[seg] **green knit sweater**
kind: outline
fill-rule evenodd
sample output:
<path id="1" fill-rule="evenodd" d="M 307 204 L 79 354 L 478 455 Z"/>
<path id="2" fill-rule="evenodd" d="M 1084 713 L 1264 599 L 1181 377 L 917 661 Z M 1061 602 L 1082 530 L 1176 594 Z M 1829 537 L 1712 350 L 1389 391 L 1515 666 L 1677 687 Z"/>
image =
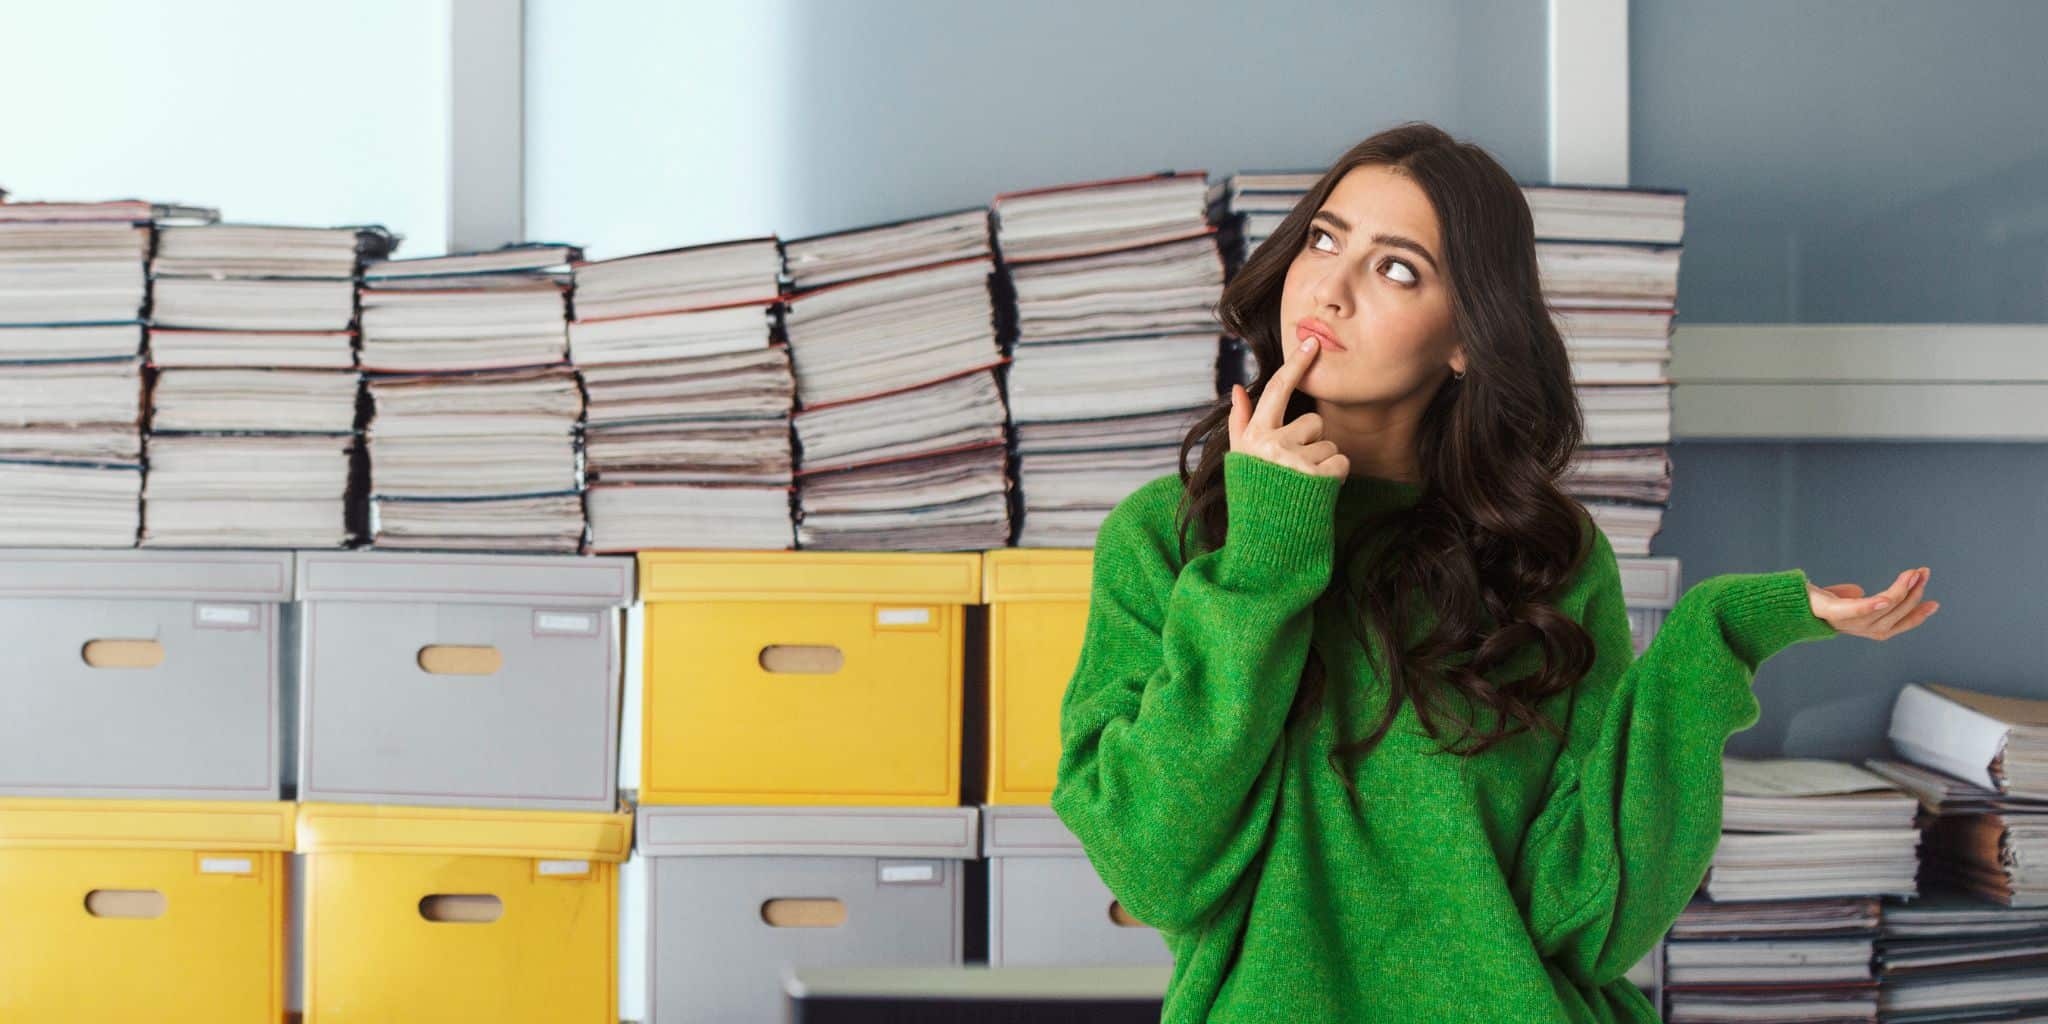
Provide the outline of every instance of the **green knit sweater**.
<path id="1" fill-rule="evenodd" d="M 1370 756 L 1352 759 L 1355 799 L 1326 760 L 1334 744 L 1365 736 L 1384 706 L 1385 686 L 1332 602 L 1316 603 L 1330 582 L 1335 549 L 1364 514 L 1419 499 L 1420 485 L 1372 477 L 1319 478 L 1233 451 L 1223 465 L 1232 525 L 1225 545 L 1180 559 L 1175 517 L 1182 486 L 1170 475 L 1149 483 L 1113 510 L 1098 536 L 1084 646 L 1062 704 L 1062 756 L 1052 804 L 1126 911 L 1162 932 L 1174 958 L 1164 1022 L 1656 1021 L 1656 1009 L 1624 976 L 1661 938 L 1701 881 L 1720 834 L 1724 743 L 1760 713 L 1749 683 L 1762 661 L 1792 643 L 1836 635 L 1810 608 L 1802 570 L 1715 576 L 1686 591 L 1643 656 L 1635 657 L 1616 560 L 1606 536 L 1582 519 L 1594 546 L 1582 572 L 1553 602 L 1588 629 L 1598 651 L 1589 675 L 1543 706 L 1564 735 L 1526 731 L 1474 758 L 1437 753 L 1409 703 Z M 1324 714 L 1290 728 L 1287 716 L 1311 642 L 1328 668 Z"/>

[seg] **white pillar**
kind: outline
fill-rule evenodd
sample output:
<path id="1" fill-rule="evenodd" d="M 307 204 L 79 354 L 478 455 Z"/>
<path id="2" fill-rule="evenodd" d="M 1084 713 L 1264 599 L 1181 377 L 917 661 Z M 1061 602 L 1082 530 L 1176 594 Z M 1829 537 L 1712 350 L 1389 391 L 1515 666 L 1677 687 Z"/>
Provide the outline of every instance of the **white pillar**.
<path id="1" fill-rule="evenodd" d="M 523 110 L 524 55 L 523 50 L 524 0 L 449 0 L 450 50 L 448 89 L 448 250 L 452 252 L 491 248 L 524 239 Z"/>
<path id="2" fill-rule="evenodd" d="M 1549 172 L 1553 184 L 1629 185 L 1629 109 L 1628 0 L 1549 0 L 1548 62 L 1549 124 Z"/>

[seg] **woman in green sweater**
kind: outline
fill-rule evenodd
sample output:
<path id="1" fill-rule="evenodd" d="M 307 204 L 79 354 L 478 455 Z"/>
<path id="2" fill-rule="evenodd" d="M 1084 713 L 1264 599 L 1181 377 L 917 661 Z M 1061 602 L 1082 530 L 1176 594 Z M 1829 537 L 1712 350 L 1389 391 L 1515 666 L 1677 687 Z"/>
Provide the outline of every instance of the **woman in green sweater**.
<path id="1" fill-rule="evenodd" d="M 1198 422 L 1183 447 L 1182 474 L 1153 481 L 1120 504 L 1100 527 L 1084 646 L 1062 704 L 1062 756 L 1052 803 L 1124 909 L 1162 932 L 1176 960 L 1163 1014 L 1166 1022 L 1656 1021 L 1656 1010 L 1624 976 L 1666 932 L 1701 880 L 1720 835 L 1723 745 L 1759 715 L 1749 684 L 1759 664 L 1786 645 L 1848 633 L 1883 640 L 1926 621 L 1923 567 L 1869 598 L 1854 584 L 1815 588 L 1800 569 L 1711 577 L 1684 593 L 1647 651 L 1636 658 L 1610 541 L 1557 485 L 1583 435 L 1566 350 L 1540 292 L 1530 212 L 1519 186 L 1485 151 L 1414 123 L 1366 139 L 1331 168 L 1231 282 L 1218 310 L 1225 328 L 1253 346 L 1260 379 Z"/>

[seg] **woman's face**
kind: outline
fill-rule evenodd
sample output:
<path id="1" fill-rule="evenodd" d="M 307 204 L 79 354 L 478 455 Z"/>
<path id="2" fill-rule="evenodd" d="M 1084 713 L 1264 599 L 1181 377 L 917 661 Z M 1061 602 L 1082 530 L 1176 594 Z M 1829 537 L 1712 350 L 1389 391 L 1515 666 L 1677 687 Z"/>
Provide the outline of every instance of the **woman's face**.
<path id="1" fill-rule="evenodd" d="M 1321 350 L 1299 386 L 1302 391 L 1321 401 L 1343 404 L 1393 401 L 1418 392 L 1433 393 L 1447 376 L 1466 367 L 1455 331 L 1436 215 L 1424 192 L 1412 180 L 1384 165 L 1366 165 L 1345 173 L 1314 217 L 1306 240 L 1287 271 L 1281 304 L 1280 343 L 1287 362 L 1304 357 L 1299 348 L 1303 336 L 1319 333 Z"/>

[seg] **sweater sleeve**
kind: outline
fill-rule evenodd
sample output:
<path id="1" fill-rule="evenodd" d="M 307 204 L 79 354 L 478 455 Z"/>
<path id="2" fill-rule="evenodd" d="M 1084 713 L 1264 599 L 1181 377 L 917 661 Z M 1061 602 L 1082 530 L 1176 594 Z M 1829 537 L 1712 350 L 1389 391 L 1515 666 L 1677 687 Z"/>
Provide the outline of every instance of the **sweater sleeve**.
<path id="1" fill-rule="evenodd" d="M 1309 648 L 1314 603 L 1328 584 L 1334 553 L 1334 507 L 1340 483 L 1235 452 L 1225 454 L 1224 474 L 1231 519 L 1227 543 L 1193 557 L 1176 572 L 1177 532 L 1162 502 L 1124 501 L 1099 530 L 1082 650 L 1062 702 L 1062 750 L 1051 806 L 1079 840 L 1108 888 L 1132 916 L 1167 933 L 1195 929 L 1221 904 L 1261 851 L 1281 780 L 1282 731 Z"/>
<path id="2" fill-rule="evenodd" d="M 1749 686 L 1760 663 L 1791 644 L 1834 636 L 1837 630 L 1811 612 L 1803 570 L 1719 575 L 1701 582 L 1682 595 L 1641 657 L 1635 657 L 1616 560 L 1609 543 L 1596 526 L 1583 621 L 1597 647 L 1594 667 L 1576 691 L 1563 748 L 1555 763 L 1542 808 L 1524 835 L 1511 878 L 1538 952 L 1580 984 L 1599 987 L 1620 978 L 1655 946 L 1699 887 L 1720 838 L 1723 792 L 1722 758 L 1727 738 L 1757 721 L 1760 708 Z"/>

